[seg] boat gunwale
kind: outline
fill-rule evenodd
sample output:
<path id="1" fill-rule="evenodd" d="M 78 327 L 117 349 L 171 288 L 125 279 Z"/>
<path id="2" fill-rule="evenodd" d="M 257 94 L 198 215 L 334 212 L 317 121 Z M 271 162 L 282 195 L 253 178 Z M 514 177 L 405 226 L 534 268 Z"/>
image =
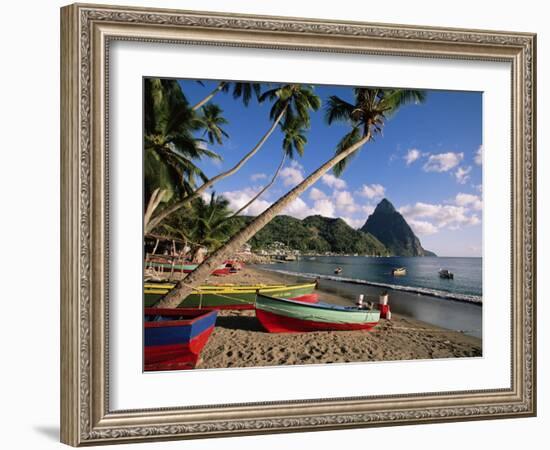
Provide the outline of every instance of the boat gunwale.
<path id="1" fill-rule="evenodd" d="M 371 310 L 367 309 L 363 309 L 351 306 L 347 306 L 337 305 L 321 302 L 313 303 L 307 303 L 285 298 L 270 297 L 260 293 L 258 293 L 258 297 L 263 297 L 269 300 L 277 302 L 286 303 L 302 307 L 311 308 L 315 310 L 324 310 L 332 312 L 351 313 L 358 313 L 363 314 L 371 312 L 374 313 L 379 312 L 379 310 L 373 309 Z M 258 307 L 258 301 L 256 301 L 256 309 L 263 309 Z"/>
<path id="2" fill-rule="evenodd" d="M 199 295 L 200 294 L 249 294 L 261 292 L 275 293 L 279 291 L 294 290 L 299 289 L 308 288 L 312 286 L 317 287 L 316 281 L 311 283 L 307 283 L 292 285 L 283 285 L 275 287 L 255 287 L 237 288 L 233 288 L 211 289 L 205 290 L 201 289 L 196 291 L 191 294 Z M 154 294 L 160 292 L 150 292 L 144 291 L 144 293 Z"/>
<path id="3" fill-rule="evenodd" d="M 188 326 L 193 325 L 206 318 L 212 316 L 217 320 L 217 311 L 214 309 L 203 308 L 199 309 L 195 308 L 148 308 L 144 308 L 144 316 L 164 316 L 177 315 L 177 313 L 191 313 L 196 316 L 189 319 L 181 319 L 161 321 L 144 321 L 144 328 L 161 328 L 165 327 Z M 215 327 L 215 321 L 213 325 Z"/>

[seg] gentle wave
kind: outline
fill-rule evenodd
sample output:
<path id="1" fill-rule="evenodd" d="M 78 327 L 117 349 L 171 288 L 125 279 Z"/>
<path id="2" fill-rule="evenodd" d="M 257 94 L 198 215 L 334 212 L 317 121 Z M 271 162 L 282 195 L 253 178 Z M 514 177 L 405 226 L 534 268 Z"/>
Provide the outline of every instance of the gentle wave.
<path id="1" fill-rule="evenodd" d="M 340 282 L 356 284 L 360 284 L 385 288 L 432 296 L 440 298 L 448 299 L 465 302 L 478 304 L 482 304 L 482 297 L 480 296 L 456 293 L 452 293 L 433 289 L 418 287 L 398 285 L 369 281 L 361 279 L 335 276 L 315 273 L 305 273 L 262 267 L 262 269 L 283 274 L 313 278 L 317 278 Z"/>

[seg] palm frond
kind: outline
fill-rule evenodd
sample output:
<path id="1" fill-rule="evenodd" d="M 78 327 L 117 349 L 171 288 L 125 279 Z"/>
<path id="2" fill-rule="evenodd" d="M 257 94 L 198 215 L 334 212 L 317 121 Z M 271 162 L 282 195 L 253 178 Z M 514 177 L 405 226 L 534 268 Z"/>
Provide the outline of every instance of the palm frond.
<path id="1" fill-rule="evenodd" d="M 335 152 L 336 155 L 338 155 L 362 139 L 361 129 L 357 126 L 353 127 L 351 131 L 345 135 L 337 145 Z M 333 171 L 336 176 L 340 177 L 346 168 L 350 161 L 358 152 L 354 152 L 349 156 L 340 161 L 333 167 Z"/>
<path id="2" fill-rule="evenodd" d="M 336 121 L 350 121 L 355 107 L 351 104 L 340 98 L 336 96 L 330 96 L 327 104 L 325 108 L 325 118 L 326 122 L 330 125 Z"/>

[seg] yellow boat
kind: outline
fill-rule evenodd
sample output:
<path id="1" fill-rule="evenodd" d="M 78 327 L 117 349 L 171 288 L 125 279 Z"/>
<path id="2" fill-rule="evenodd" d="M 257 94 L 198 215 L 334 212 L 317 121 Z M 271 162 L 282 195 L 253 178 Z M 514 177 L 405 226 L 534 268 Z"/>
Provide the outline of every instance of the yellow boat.
<path id="1" fill-rule="evenodd" d="M 296 297 L 312 293 L 317 288 L 317 282 L 310 282 L 301 284 L 287 285 L 283 284 L 273 285 L 264 284 L 246 285 L 230 285 L 232 284 L 202 286 L 195 292 L 191 294 L 178 305 L 178 307 L 197 308 L 232 309 L 253 309 L 256 301 L 256 294 L 259 292 L 273 297 L 282 298 L 289 298 Z M 162 297 L 168 293 L 175 285 L 175 283 L 158 283 L 146 282 L 144 285 L 144 298 L 145 307 L 151 307 Z"/>

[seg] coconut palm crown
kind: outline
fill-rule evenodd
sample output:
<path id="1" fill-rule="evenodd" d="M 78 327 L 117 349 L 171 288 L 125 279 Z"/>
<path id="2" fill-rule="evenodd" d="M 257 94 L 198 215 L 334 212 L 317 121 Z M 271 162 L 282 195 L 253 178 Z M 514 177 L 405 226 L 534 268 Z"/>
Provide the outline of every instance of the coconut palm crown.
<path id="1" fill-rule="evenodd" d="M 366 136 L 372 136 L 381 133 L 386 119 L 390 118 L 400 107 L 410 103 L 421 103 L 425 101 L 426 95 L 424 91 L 418 90 L 396 89 L 356 88 L 353 90 L 354 96 L 354 104 L 350 103 L 337 96 L 331 96 L 328 100 L 325 110 L 325 119 L 329 125 L 338 121 L 347 123 L 351 126 L 351 130 L 345 134 L 337 145 L 336 154 L 339 154 Z M 348 165 L 350 159 L 358 153 L 356 152 L 338 162 L 333 168 L 335 175 L 340 176 Z"/>

